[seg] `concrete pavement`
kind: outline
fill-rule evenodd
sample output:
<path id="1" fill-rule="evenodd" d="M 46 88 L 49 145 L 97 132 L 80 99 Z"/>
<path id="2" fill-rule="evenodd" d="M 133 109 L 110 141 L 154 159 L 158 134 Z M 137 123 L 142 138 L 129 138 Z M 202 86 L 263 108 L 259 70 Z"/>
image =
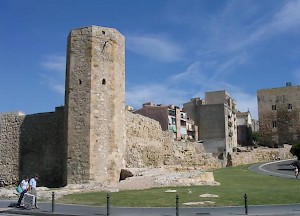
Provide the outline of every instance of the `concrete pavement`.
<path id="1" fill-rule="evenodd" d="M 93 216 L 97 215 L 102 216 L 107 215 L 107 208 L 105 207 L 77 206 L 79 205 L 64 205 L 56 204 L 53 214 L 52 209 L 51 203 L 40 203 L 40 209 L 23 210 L 16 208 L 8 208 L 8 205 L 13 201 L 6 200 L 2 200 L 0 203 L 0 215 L 50 215 L 54 216 L 59 215 L 80 216 L 78 215 Z M 189 216 L 210 215 L 215 216 L 232 215 L 245 215 L 245 209 L 242 205 L 237 207 L 220 207 L 186 208 L 179 208 L 179 216 Z M 109 212 L 111 216 L 176 216 L 176 211 L 175 207 L 173 208 L 111 208 Z M 285 205 L 251 206 L 248 207 L 248 215 L 259 215 L 264 216 L 268 215 L 272 216 L 287 215 L 300 215 L 300 204 L 293 205 Z"/>

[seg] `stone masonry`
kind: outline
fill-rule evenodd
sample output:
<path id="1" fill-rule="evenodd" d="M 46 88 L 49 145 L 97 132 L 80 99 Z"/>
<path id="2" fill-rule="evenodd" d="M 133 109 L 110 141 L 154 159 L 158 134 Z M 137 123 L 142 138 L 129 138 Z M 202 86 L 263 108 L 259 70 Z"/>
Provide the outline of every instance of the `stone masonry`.
<path id="1" fill-rule="evenodd" d="M 20 130 L 20 126 L 23 120 L 23 116 L 17 114 L 9 113 L 11 114 L 0 115 L 0 167 L 1 173 L 0 182 L 0 186 L 10 185 L 16 183 L 19 178 L 19 150 Z"/>
<path id="2" fill-rule="evenodd" d="M 67 69 L 66 76 L 66 95 L 65 104 L 67 117 L 66 122 L 66 140 L 68 148 L 68 183 L 73 183 L 94 181 L 96 182 L 117 181 L 121 170 L 125 165 L 124 155 L 125 153 L 125 41 L 124 36 L 114 29 L 94 26 L 72 30 L 69 36 L 68 41 Z"/>
<path id="3" fill-rule="evenodd" d="M 195 142 L 174 141 L 172 132 L 162 131 L 161 127 L 158 121 L 136 114 L 126 112 L 126 168 L 149 168 L 172 167 L 177 170 L 198 169 L 206 169 L 221 168 L 221 162 L 210 153 L 206 153 L 204 149 L 203 144 Z"/>

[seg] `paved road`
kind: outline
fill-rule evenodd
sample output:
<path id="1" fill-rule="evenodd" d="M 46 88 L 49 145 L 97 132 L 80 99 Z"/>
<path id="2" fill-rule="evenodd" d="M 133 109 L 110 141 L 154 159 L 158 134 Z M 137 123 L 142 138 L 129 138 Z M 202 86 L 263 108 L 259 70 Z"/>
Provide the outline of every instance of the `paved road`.
<path id="1" fill-rule="evenodd" d="M 6 207 L 13 201 L 5 200 L 0 200 L 0 216 L 4 215 L 8 216 L 21 215 L 61 215 L 80 216 L 78 215 L 93 216 L 97 215 L 102 216 L 107 215 L 107 207 L 102 207 L 80 206 L 74 205 L 55 205 L 54 213 L 52 210 L 52 206 L 48 203 L 40 203 L 40 209 L 26 210 L 22 210 L 15 208 L 10 208 Z M 239 215 L 245 215 L 245 206 L 240 206 L 238 207 L 226 207 L 210 208 L 206 207 L 200 208 L 179 208 L 179 216 L 189 216 L 210 215 L 214 216 Z M 289 165 L 296 159 L 291 160 L 276 161 L 263 164 L 257 164 L 250 167 L 250 170 L 273 176 L 279 176 L 287 178 L 295 178 L 293 170 Z M 111 216 L 176 216 L 176 209 L 175 208 L 111 208 L 109 212 Z M 300 204 L 293 205 L 279 205 L 257 206 L 248 206 L 248 215 L 262 215 L 279 216 L 300 215 Z"/>
<path id="2" fill-rule="evenodd" d="M 296 159 L 288 159 L 290 160 L 285 160 L 277 161 L 261 164 L 256 164 L 250 167 L 249 169 L 256 172 L 262 173 L 267 175 L 284 177 L 285 178 L 295 178 L 294 172 L 292 168 L 289 165 L 294 161 L 296 161 Z"/>
<path id="3" fill-rule="evenodd" d="M 0 203 L 0 215 L 44 215 L 42 216 L 49 215 L 56 216 L 60 215 L 65 215 L 76 216 L 80 215 L 91 216 L 103 216 L 107 215 L 106 207 L 74 206 L 76 205 L 55 205 L 55 212 L 51 214 L 51 205 L 46 203 L 40 203 L 40 209 L 28 210 L 21 210 L 14 208 L 8 209 L 7 207 L 11 201 L 3 200 Z M 245 208 L 242 206 L 238 207 L 234 207 L 208 208 L 179 208 L 179 216 L 195 216 L 204 215 L 221 216 L 232 215 L 230 216 L 239 215 L 245 215 Z M 113 208 L 109 210 L 111 216 L 176 216 L 176 208 Z M 294 215 L 300 215 L 300 204 L 298 205 L 283 205 L 261 206 L 248 206 L 248 215 L 268 215 L 272 216 L 287 215 L 285 216 Z"/>

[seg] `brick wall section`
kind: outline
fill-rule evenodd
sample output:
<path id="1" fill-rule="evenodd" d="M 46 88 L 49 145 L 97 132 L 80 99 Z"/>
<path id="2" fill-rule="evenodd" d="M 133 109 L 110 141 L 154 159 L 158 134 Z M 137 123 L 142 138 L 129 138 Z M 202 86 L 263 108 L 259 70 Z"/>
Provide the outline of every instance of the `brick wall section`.
<path id="1" fill-rule="evenodd" d="M 4 186 L 14 184 L 19 181 L 19 149 L 20 131 L 20 127 L 23 121 L 24 116 L 20 116 L 16 114 L 11 113 L 11 114 L 0 115 L 0 170 L 1 174 L 0 179 L 0 186 Z"/>

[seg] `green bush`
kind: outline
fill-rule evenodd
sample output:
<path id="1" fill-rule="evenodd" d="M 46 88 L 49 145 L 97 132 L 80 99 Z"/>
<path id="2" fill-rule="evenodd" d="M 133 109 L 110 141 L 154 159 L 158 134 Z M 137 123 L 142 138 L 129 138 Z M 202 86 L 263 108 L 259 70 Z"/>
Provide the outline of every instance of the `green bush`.
<path id="1" fill-rule="evenodd" d="M 300 159 L 300 143 L 296 143 L 294 144 L 293 144 L 291 149 L 290 151 L 295 157 L 296 155 L 299 161 Z"/>

